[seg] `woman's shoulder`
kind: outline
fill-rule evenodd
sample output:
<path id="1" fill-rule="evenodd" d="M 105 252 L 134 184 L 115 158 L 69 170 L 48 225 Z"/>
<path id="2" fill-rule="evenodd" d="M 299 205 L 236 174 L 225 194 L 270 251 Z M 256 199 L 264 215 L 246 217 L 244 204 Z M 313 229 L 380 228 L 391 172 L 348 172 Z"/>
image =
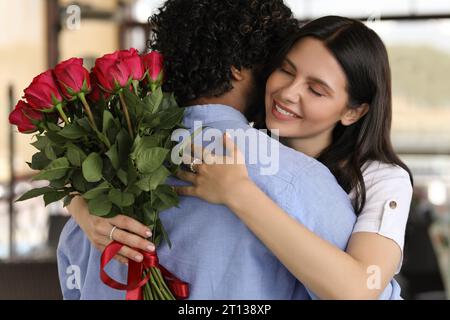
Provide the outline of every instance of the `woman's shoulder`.
<path id="1" fill-rule="evenodd" d="M 409 173 L 405 169 L 400 166 L 395 164 L 386 163 L 379 161 L 375 160 L 373 161 L 369 161 L 364 164 L 362 168 L 362 172 L 365 183 L 370 183 L 369 184 L 382 182 L 386 180 L 400 179 L 404 179 L 410 182 L 410 177 Z"/>
<path id="2" fill-rule="evenodd" d="M 392 190 L 395 188 L 401 188 L 404 190 L 408 190 L 412 191 L 412 186 L 410 177 L 408 171 L 398 165 L 379 161 L 375 160 L 366 162 L 361 169 L 367 193 L 373 191 L 388 188 L 386 189 Z"/>
<path id="3" fill-rule="evenodd" d="M 407 199 L 411 198 L 413 191 L 411 180 L 408 172 L 403 168 L 397 165 L 393 164 L 384 163 L 380 161 L 372 161 L 365 164 L 362 169 L 366 192 L 366 206 L 371 204 L 373 202 L 381 202 L 396 198 L 399 198 L 404 201 Z"/>

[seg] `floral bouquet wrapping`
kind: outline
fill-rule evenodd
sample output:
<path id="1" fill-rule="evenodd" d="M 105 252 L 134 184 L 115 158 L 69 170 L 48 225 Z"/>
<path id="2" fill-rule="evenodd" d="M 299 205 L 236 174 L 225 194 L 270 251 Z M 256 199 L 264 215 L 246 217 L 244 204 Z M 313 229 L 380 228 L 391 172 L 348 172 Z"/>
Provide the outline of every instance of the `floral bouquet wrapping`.
<path id="1" fill-rule="evenodd" d="M 163 240 L 170 242 L 159 217 L 160 212 L 178 204 L 178 196 L 170 186 L 165 183 L 166 179 L 180 167 L 171 160 L 171 151 L 175 144 L 171 138 L 172 132 L 181 126 L 184 110 L 178 106 L 173 95 L 162 91 L 163 69 L 162 55 L 155 51 L 141 57 L 134 48 L 108 54 L 96 60 L 95 66 L 90 73 L 84 68 L 82 59 L 72 58 L 37 76 L 24 92 L 24 100 L 19 101 L 9 117 L 10 123 L 16 125 L 21 133 L 35 133 L 35 141 L 31 144 L 39 151 L 33 155 L 29 167 L 40 171 L 33 180 L 49 180 L 49 186 L 32 190 L 24 194 L 18 202 L 43 195 L 45 205 L 64 199 L 64 205 L 68 205 L 74 196 L 81 195 L 87 202 L 91 214 L 104 217 L 112 217 L 119 214 L 125 214 L 149 226 L 152 231 L 151 241 L 157 246 Z M 145 261 L 140 263 L 129 260 L 128 279 L 127 284 L 118 283 L 107 275 L 104 268 L 123 246 L 113 241 L 105 250 L 102 255 L 100 276 L 104 283 L 116 289 L 127 290 L 127 299 L 166 300 L 188 297 L 188 284 L 181 281 L 159 264 L 156 252 L 142 252 Z"/>

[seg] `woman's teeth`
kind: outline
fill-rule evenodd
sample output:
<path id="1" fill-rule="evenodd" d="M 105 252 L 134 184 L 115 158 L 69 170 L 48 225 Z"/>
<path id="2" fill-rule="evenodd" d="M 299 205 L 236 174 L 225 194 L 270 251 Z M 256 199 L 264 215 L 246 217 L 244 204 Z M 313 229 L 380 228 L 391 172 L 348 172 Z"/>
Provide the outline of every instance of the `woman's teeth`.
<path id="1" fill-rule="evenodd" d="M 284 115 L 293 117 L 297 117 L 296 115 L 285 110 L 281 108 L 277 105 L 275 105 L 275 109 L 280 113 Z"/>

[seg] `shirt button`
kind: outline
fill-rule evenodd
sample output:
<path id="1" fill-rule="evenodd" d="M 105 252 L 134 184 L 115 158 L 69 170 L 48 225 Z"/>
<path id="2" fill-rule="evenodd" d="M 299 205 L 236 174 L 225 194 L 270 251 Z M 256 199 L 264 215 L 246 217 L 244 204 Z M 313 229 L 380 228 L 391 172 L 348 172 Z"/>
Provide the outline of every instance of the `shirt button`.
<path id="1" fill-rule="evenodd" d="M 389 207 L 392 209 L 396 209 L 397 207 L 397 202 L 396 201 L 392 201 L 389 203 Z"/>

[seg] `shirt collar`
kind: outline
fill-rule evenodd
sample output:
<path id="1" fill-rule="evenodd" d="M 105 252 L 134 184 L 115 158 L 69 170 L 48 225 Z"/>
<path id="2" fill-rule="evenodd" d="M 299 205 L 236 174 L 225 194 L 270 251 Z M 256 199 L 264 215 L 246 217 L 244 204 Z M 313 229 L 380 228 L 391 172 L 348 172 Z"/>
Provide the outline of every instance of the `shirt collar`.
<path id="1" fill-rule="evenodd" d="M 245 124 L 248 124 L 248 121 L 244 115 L 239 111 L 230 106 L 219 104 L 208 104 L 206 105 L 198 105 L 186 107 L 184 122 L 187 127 L 193 127 L 194 121 L 202 121 L 204 124 L 213 122 L 222 121 L 234 121 Z"/>

